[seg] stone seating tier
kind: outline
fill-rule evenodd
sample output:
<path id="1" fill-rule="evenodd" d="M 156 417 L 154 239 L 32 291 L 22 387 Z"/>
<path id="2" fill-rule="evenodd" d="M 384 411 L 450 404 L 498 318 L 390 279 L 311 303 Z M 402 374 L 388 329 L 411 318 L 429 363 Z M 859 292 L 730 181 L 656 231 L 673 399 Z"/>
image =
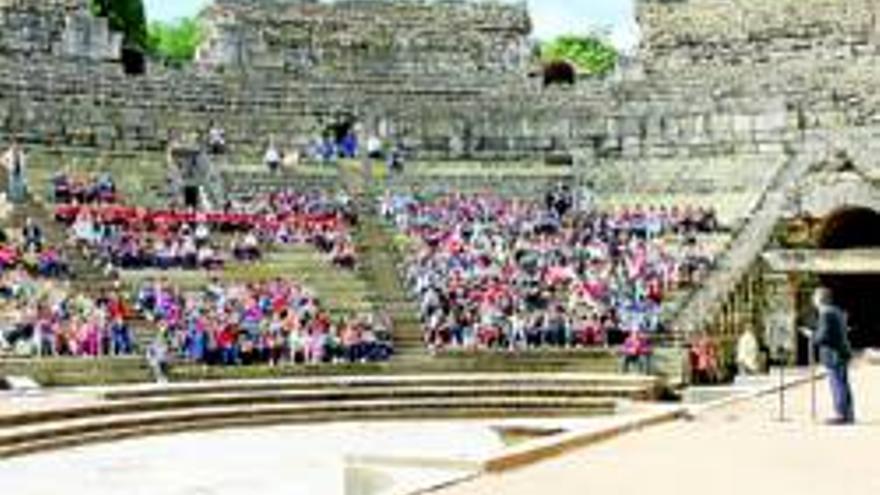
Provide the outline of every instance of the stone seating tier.
<path id="1" fill-rule="evenodd" d="M 577 417 L 614 413 L 618 399 L 654 399 L 662 388 L 661 382 L 652 378 L 580 373 L 531 375 L 505 374 L 453 374 L 388 377 L 329 377 L 267 381 L 195 383 L 158 387 L 142 386 L 92 390 L 80 400 L 54 403 L 48 397 L 43 405 L 30 410 L 6 411 L 0 416 L 0 459 L 41 451 L 61 449 L 77 445 L 153 435 L 233 427 L 297 423 L 317 423 L 348 420 L 361 421 L 417 419 L 560 417 Z"/>
<path id="2" fill-rule="evenodd" d="M 233 379 L 277 378 L 291 376 L 333 376 L 342 374 L 361 375 L 380 375 L 495 372 L 504 373 L 575 372 L 616 373 L 619 369 L 618 357 L 612 350 L 598 349 L 567 350 L 548 349 L 519 354 L 502 351 L 451 352 L 428 356 L 425 351 L 397 356 L 387 363 L 299 365 L 228 367 L 206 367 L 200 364 L 177 363 L 172 366 L 171 375 L 173 381 L 195 381 Z M 122 357 L 107 357 L 100 359 L 65 358 L 43 359 L 19 358 L 9 356 L 0 358 L 0 375 L 30 376 L 45 386 L 72 386 L 137 383 L 149 382 L 152 377 L 142 356 Z M 423 350 L 421 341 L 418 346 Z"/>
<path id="3" fill-rule="evenodd" d="M 616 97 L 601 85 L 570 91 L 541 91 L 520 85 L 468 87 L 454 80 L 445 89 L 429 78 L 409 85 L 363 80 L 277 82 L 260 77 L 236 78 L 207 75 L 181 74 L 129 79 L 108 68 L 38 62 L 15 68 L 7 61 L 8 70 L 0 71 L 0 89 L 11 98 L 0 101 L 0 113 L 13 129 L 31 129 L 30 138 L 109 148 L 130 149 L 160 149 L 170 129 L 191 132 L 204 129 L 209 121 L 216 118 L 225 126 L 231 142 L 250 149 L 258 148 L 264 136 L 274 133 L 302 138 L 322 132 L 322 126 L 368 104 L 385 109 L 375 118 L 386 118 L 397 126 L 422 129 L 410 139 L 416 148 L 437 146 L 436 156 L 463 154 L 462 145 L 479 154 L 481 145 L 503 157 L 520 156 L 560 149 L 595 146 L 597 137 L 610 154 L 618 147 L 626 154 L 668 154 L 673 149 L 705 148 L 702 153 L 736 152 L 718 143 L 779 142 L 789 122 L 783 111 L 766 118 L 768 102 L 728 99 L 722 104 L 690 92 L 671 95 L 641 100 L 624 87 Z M 455 143 L 462 121 L 470 121 L 474 143 Z M 675 113 L 658 112 L 658 108 L 675 109 Z"/>

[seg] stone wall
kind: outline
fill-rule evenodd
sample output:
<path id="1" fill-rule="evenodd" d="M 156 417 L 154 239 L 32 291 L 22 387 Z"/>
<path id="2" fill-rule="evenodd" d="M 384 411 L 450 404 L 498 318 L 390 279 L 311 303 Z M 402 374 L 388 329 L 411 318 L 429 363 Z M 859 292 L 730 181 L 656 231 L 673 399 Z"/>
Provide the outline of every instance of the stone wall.
<path id="1" fill-rule="evenodd" d="M 389 137 L 403 140 L 419 157 L 443 159 L 534 159 L 586 148 L 599 160 L 696 158 L 730 154 L 781 153 L 781 143 L 791 131 L 794 122 L 779 97 L 718 99 L 695 91 L 667 92 L 661 102 L 651 96 L 654 90 L 640 86 L 629 88 L 598 83 L 572 88 L 546 90 L 541 87 L 514 83 L 494 85 L 478 78 L 439 83 L 432 77 L 402 81 L 373 78 L 317 78 L 231 77 L 208 73 L 159 72 L 140 78 L 125 77 L 112 65 L 86 65 L 49 59 L 12 70 L 14 62 L 0 60 L 0 132 L 27 133 L 29 142 L 52 141 L 55 145 L 96 147 L 116 150 L 161 149 L 172 130 L 189 134 L 205 131 L 212 120 L 222 123 L 235 150 L 251 152 L 261 149 L 271 134 L 285 143 L 313 139 L 335 122 L 352 120 L 367 132 L 384 129 Z"/>
<path id="2" fill-rule="evenodd" d="M 87 0 L 0 0 L 0 52 L 19 57 L 43 56 L 50 55 L 65 58 L 86 59 L 93 62 L 106 61 L 115 61 L 120 59 L 122 35 L 110 31 L 107 20 L 93 17 L 89 11 Z"/>
<path id="3" fill-rule="evenodd" d="M 172 131 L 192 135 L 206 130 L 212 120 L 224 125 L 235 152 L 256 156 L 272 134 L 282 143 L 304 143 L 340 121 L 355 122 L 365 132 L 382 132 L 414 149 L 414 158 L 506 160 L 535 160 L 583 149 L 590 162 L 627 171 L 640 162 L 710 161 L 710 157 L 766 156 L 769 162 L 778 163 L 786 142 L 807 127 L 857 121 L 851 105 L 829 105 L 831 94 L 788 91 L 796 86 L 787 75 L 765 88 L 769 75 L 749 65 L 757 77 L 745 77 L 745 69 L 693 67 L 634 79 L 584 80 L 574 87 L 543 87 L 539 80 L 527 78 L 522 59 L 510 64 L 501 62 L 503 51 L 484 50 L 498 72 L 454 63 L 459 72 L 435 73 L 453 68 L 443 53 L 453 53 L 451 33 L 479 36 L 481 41 L 524 40 L 531 26 L 523 6 L 504 7 L 487 3 L 374 1 L 325 4 L 311 1 L 219 0 L 207 15 L 213 26 L 226 26 L 266 43 L 264 49 L 248 51 L 244 71 L 155 71 L 144 77 L 125 77 L 114 63 L 82 64 L 61 56 L 49 46 L 73 32 L 74 21 L 58 22 L 61 14 L 72 17 L 68 8 L 37 9 L 34 2 L 2 11 L 45 21 L 46 26 L 4 23 L 15 36 L 43 36 L 42 49 L 22 65 L 21 50 L 0 57 L 0 140 L 14 132 L 35 143 L 125 151 L 163 149 Z M 406 48 L 405 37 L 424 39 L 425 32 L 444 38 L 445 48 L 431 45 L 397 53 L 424 58 L 425 67 L 398 63 L 402 57 L 375 55 L 386 64 L 381 71 L 345 59 L 351 37 L 375 40 L 366 28 L 396 30 L 392 45 Z M 294 70 L 289 54 L 303 46 L 302 33 L 310 33 L 306 44 L 324 55 L 323 62 L 309 71 L 280 73 L 265 66 Z M 215 33 L 202 56 L 224 58 L 224 35 Z M 98 32 L 101 21 L 76 10 Z M 250 65 L 251 55 L 262 53 L 265 64 Z M 681 189 L 706 189 L 703 179 Z M 230 42 L 232 47 L 254 47 L 248 43 Z M 472 56 L 458 49 L 452 56 Z"/>
<path id="4" fill-rule="evenodd" d="M 658 67 L 682 66 L 693 63 L 720 65 L 736 65 L 777 61 L 800 57 L 815 59 L 832 58 L 847 58 L 863 54 L 877 55 L 880 44 L 880 30 L 877 17 L 880 12 L 880 4 L 874 0 L 640 0 L 638 4 L 638 16 L 642 31 L 642 52 L 646 60 Z"/>
<path id="5" fill-rule="evenodd" d="M 198 56 L 200 62 L 210 67 L 273 68 L 294 72 L 410 72 L 414 73 L 523 72 L 530 55 L 528 36 L 531 30 L 530 19 L 524 3 L 517 5 L 465 0 L 438 2 L 390 0 L 354 0 L 326 3 L 315 0 L 217 0 L 202 14 L 208 34 Z"/>

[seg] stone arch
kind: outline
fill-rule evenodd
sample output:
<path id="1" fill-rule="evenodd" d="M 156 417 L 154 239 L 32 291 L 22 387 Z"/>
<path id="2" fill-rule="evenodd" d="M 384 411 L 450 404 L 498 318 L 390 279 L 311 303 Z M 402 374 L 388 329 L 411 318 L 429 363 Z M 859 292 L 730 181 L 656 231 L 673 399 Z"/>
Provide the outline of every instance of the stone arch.
<path id="1" fill-rule="evenodd" d="M 339 143 L 355 130 L 356 120 L 350 117 L 336 119 L 330 122 L 325 126 L 324 133 L 325 138 L 329 139 L 336 143 Z"/>
<path id="2" fill-rule="evenodd" d="M 871 178 L 878 165 L 875 157 L 851 143 L 846 147 L 839 144 L 830 144 L 821 159 L 813 161 L 793 189 L 789 191 L 798 204 L 801 213 L 820 219 L 832 216 L 844 208 L 862 206 L 880 211 L 880 190 Z"/>
<path id="3" fill-rule="evenodd" d="M 880 274 L 862 274 L 858 275 L 824 275 L 820 277 L 821 283 L 831 289 L 836 303 L 848 313 L 851 330 L 851 340 L 856 348 L 880 347 L 880 306 L 877 302 L 877 294 L 880 294 Z M 820 226 L 817 237 L 818 248 L 835 250 L 880 248 L 880 213 L 877 209 L 861 206 L 850 206 L 841 208 L 825 217 Z"/>
<path id="4" fill-rule="evenodd" d="M 848 249 L 880 247 L 880 212 L 872 208 L 861 206 L 847 206 L 838 209 L 824 218 L 818 232 L 817 243 L 821 249 Z"/>
<path id="5" fill-rule="evenodd" d="M 136 76 L 144 75 L 147 69 L 146 64 L 146 57 L 141 50 L 129 48 L 123 48 L 121 54 L 121 61 L 125 75 Z"/>
<path id="6" fill-rule="evenodd" d="M 547 63 L 542 69 L 543 83 L 545 87 L 556 85 L 575 85 L 577 78 L 577 69 L 569 62 L 560 60 Z"/>

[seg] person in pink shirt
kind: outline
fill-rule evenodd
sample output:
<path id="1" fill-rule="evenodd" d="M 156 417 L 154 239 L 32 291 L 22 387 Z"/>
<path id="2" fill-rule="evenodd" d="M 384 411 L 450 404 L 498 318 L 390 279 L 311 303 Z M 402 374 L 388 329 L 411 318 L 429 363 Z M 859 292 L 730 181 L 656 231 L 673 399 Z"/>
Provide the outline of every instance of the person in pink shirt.
<path id="1" fill-rule="evenodd" d="M 650 373 L 650 360 L 653 352 L 649 338 L 645 333 L 634 327 L 630 332 L 621 349 L 622 357 L 622 373 L 629 373 L 631 369 L 634 365 L 639 373 L 646 374 Z"/>

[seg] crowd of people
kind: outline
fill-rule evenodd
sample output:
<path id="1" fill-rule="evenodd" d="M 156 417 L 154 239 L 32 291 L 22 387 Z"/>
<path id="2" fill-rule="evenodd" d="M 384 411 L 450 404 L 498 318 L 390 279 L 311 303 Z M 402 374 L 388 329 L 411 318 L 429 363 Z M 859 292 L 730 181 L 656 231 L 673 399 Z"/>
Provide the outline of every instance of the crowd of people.
<path id="1" fill-rule="evenodd" d="M 38 276 L 48 278 L 62 278 L 70 275 L 70 265 L 64 250 L 53 246 L 47 246 L 40 249 L 25 249 L 12 243 L 0 244 L 0 272 L 5 272 L 17 269 L 21 269 Z"/>
<path id="2" fill-rule="evenodd" d="M 490 194 L 448 195 L 429 198 L 387 194 L 381 201 L 381 212 L 405 234 L 413 247 L 406 266 L 406 281 L 418 300 L 427 345 L 433 350 L 447 347 L 520 349 L 549 346 L 562 347 L 622 344 L 632 332 L 650 335 L 662 332 L 661 312 L 671 293 L 699 279 L 713 265 L 713 256 L 699 239 L 718 230 L 718 223 L 711 209 L 635 207 L 613 211 L 573 212 L 571 198 L 561 189 L 540 202 L 504 199 Z M 646 346 L 636 342 L 637 354 L 644 355 Z"/>
<path id="3" fill-rule="evenodd" d="M 340 267 L 355 268 L 357 259 L 349 227 L 356 220 L 342 200 L 319 193 L 301 193 L 285 191 L 256 197 L 246 201 L 230 202 L 219 212 L 197 212 L 189 210 L 152 210 L 115 204 L 87 205 L 75 203 L 56 206 L 56 219 L 68 225 L 71 242 L 115 267 L 127 269 L 161 268 L 212 269 L 221 267 L 228 261 L 258 261 L 268 246 L 309 244 L 326 254 Z"/>
<path id="4" fill-rule="evenodd" d="M 492 194 L 451 194 L 428 197 L 388 193 L 381 199 L 380 211 L 406 238 L 405 278 L 417 302 L 426 345 L 432 351 L 449 348 L 517 350 L 546 347 L 619 346 L 624 371 L 650 372 L 654 336 L 664 332 L 662 313 L 673 293 L 698 281 L 714 265 L 714 254 L 701 239 L 721 229 L 713 210 L 697 208 L 635 207 L 606 210 L 576 210 L 572 193 L 560 186 L 541 200 L 506 199 Z M 224 285 L 215 279 L 199 291 L 186 292 L 160 279 L 144 285 L 128 298 L 119 290 L 93 295 L 73 292 L 65 278 L 71 271 L 64 249 L 46 244 L 40 228 L 28 219 L 19 245 L 0 238 L 0 309 L 11 324 L 0 330 L 0 347 L 50 355 L 90 356 L 138 353 L 130 326 L 133 319 L 146 318 L 156 330 L 153 352 L 196 363 L 227 365 L 298 363 L 372 362 L 387 360 L 393 353 L 389 322 L 367 315 L 334 319 L 308 289 L 291 280 L 278 279 L 259 283 Z M 190 209 L 150 209 L 122 204 L 112 175 L 80 176 L 59 172 L 51 180 L 56 219 L 69 227 L 70 244 L 118 269 L 215 269 L 232 260 L 256 262 L 273 246 L 312 245 L 341 267 L 353 269 L 358 261 L 350 228 L 358 222 L 348 196 L 286 190 L 229 201 L 216 211 L 200 212 Z M 27 195 L 26 162 L 22 149 L 15 144 L 2 158 L 10 177 L 9 197 L 15 202 Z M 717 356 L 708 338 L 694 342 L 690 359 L 701 380 L 715 380 Z M 351 132 L 338 141 L 328 140 L 311 151 L 325 160 L 358 155 L 360 144 Z M 283 155 L 271 140 L 263 161 L 275 172 L 283 163 Z M 208 138 L 212 153 L 225 153 L 225 132 L 213 126 Z M 386 154 L 377 138 L 370 138 L 364 148 L 373 159 Z M 400 158 L 391 150 L 390 163 Z"/>
<path id="5" fill-rule="evenodd" d="M 0 331 L 0 349 L 16 352 L 21 355 L 68 356 L 83 356 L 126 355 L 135 352 L 133 336 L 128 321 L 125 299 L 119 291 L 105 292 L 96 297 L 72 292 L 68 282 L 36 279 L 20 269 L 3 273 L 0 277 L 0 303 L 3 309 L 4 320 L 13 322 Z"/>
<path id="6" fill-rule="evenodd" d="M 76 175 L 65 172 L 59 172 L 52 177 L 53 200 L 58 204 L 69 204 L 74 203 L 81 204 L 114 203 L 119 200 L 115 183 L 110 173 L 103 173 L 91 175 Z"/>
<path id="7" fill-rule="evenodd" d="M 0 272 L 6 272 L 19 269 L 35 276 L 47 278 L 63 278 L 70 274 L 70 265 L 65 252 L 61 247 L 48 244 L 44 238 L 42 230 L 32 219 L 27 218 L 19 236 L 14 239 L 4 230 L 0 228 Z"/>
<path id="8" fill-rule="evenodd" d="M 0 311 L 9 325 L 0 328 L 0 350 L 24 355 L 92 357 L 143 353 L 161 344 L 161 349 L 176 361 L 226 366 L 287 363 L 306 364 L 378 362 L 388 360 L 394 352 L 388 323 L 370 314 L 334 318 L 308 289 L 292 281 L 278 279 L 263 283 L 241 284 L 223 284 L 215 280 L 200 290 L 187 292 L 160 279 L 147 283 L 132 294 L 117 288 L 94 295 L 73 291 L 69 282 L 38 279 L 21 270 L 0 273 Z M 150 349 L 138 349 L 132 323 L 141 320 L 154 337 Z"/>
<path id="9" fill-rule="evenodd" d="M 172 353 L 191 362 L 224 365 L 267 363 L 273 365 L 283 362 L 316 364 L 346 362 L 351 363 L 384 361 L 391 357 L 393 350 L 388 326 L 370 314 L 335 320 L 308 289 L 293 281 L 278 279 L 262 283 L 224 285 L 215 280 L 198 292 L 187 293 L 158 280 L 142 286 L 136 295 L 136 308 L 144 316 L 157 324 Z"/>

